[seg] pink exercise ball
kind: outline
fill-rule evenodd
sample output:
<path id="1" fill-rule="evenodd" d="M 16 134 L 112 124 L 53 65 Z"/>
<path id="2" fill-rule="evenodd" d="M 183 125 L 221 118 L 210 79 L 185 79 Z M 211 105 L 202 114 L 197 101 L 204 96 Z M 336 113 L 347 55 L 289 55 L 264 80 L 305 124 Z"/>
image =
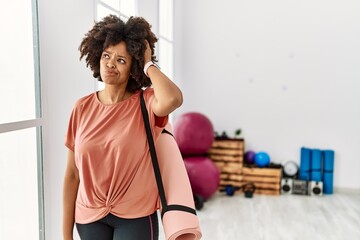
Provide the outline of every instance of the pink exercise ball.
<path id="1" fill-rule="evenodd" d="M 202 154 L 206 153 L 211 147 L 214 140 L 214 131 L 213 126 L 211 122 L 208 117 L 203 114 L 196 112 L 191 112 L 179 116 L 174 123 L 174 134 L 175 138 L 180 150 L 183 155 Z"/>
<path id="2" fill-rule="evenodd" d="M 209 199 L 217 190 L 219 186 L 220 182 L 220 171 L 210 158 L 197 156 L 195 157 L 190 157 L 184 158 L 185 165 L 189 178 L 192 189 L 194 195 L 199 195 L 205 199 L 203 200 Z"/>

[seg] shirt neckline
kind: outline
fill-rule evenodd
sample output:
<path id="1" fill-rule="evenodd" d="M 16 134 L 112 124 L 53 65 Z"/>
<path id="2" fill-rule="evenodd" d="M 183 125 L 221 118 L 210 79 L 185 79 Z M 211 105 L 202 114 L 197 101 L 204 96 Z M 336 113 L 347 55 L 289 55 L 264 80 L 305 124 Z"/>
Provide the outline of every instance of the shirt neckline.
<path id="1" fill-rule="evenodd" d="M 121 101 L 116 103 L 110 104 L 108 104 L 102 103 L 99 99 L 98 95 L 99 91 L 97 91 L 93 94 L 96 102 L 100 105 L 103 106 L 108 107 L 112 107 L 120 105 L 125 103 L 137 97 L 138 97 L 139 94 L 141 90 L 138 90 L 136 91 L 129 97 L 124 100 Z"/>

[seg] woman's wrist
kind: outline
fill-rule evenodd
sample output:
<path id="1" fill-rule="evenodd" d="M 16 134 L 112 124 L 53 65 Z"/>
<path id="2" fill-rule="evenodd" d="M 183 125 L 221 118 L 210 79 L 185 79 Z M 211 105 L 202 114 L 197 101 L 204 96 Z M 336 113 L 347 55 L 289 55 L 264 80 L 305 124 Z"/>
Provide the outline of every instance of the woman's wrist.
<path id="1" fill-rule="evenodd" d="M 152 61 L 151 60 L 147 62 L 144 67 L 144 72 L 147 77 L 149 77 L 148 72 L 147 74 L 149 67 L 153 66 L 159 69 L 159 66 Z"/>

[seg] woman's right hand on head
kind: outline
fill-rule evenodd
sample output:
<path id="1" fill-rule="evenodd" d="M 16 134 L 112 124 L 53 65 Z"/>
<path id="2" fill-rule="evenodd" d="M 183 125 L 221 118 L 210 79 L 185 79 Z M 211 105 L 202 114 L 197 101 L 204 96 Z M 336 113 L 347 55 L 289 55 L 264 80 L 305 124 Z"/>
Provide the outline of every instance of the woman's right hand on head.
<path id="1" fill-rule="evenodd" d="M 150 45 L 148 41 L 146 40 L 145 39 L 146 45 L 146 47 L 144 55 L 144 67 L 145 65 L 145 64 L 152 60 L 152 54 Z"/>

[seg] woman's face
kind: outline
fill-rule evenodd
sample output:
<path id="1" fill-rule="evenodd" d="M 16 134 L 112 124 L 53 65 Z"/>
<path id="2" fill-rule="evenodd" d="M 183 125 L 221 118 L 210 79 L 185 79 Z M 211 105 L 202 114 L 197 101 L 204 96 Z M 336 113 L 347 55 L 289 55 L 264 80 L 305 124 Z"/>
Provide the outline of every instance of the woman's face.
<path id="1" fill-rule="evenodd" d="M 104 50 L 101 56 L 100 65 L 100 74 L 102 79 L 105 84 L 114 85 L 119 85 L 117 86 L 125 85 L 126 87 L 129 78 L 131 69 L 132 57 L 127 51 L 125 42 L 121 42 L 116 45 L 110 46 Z"/>

